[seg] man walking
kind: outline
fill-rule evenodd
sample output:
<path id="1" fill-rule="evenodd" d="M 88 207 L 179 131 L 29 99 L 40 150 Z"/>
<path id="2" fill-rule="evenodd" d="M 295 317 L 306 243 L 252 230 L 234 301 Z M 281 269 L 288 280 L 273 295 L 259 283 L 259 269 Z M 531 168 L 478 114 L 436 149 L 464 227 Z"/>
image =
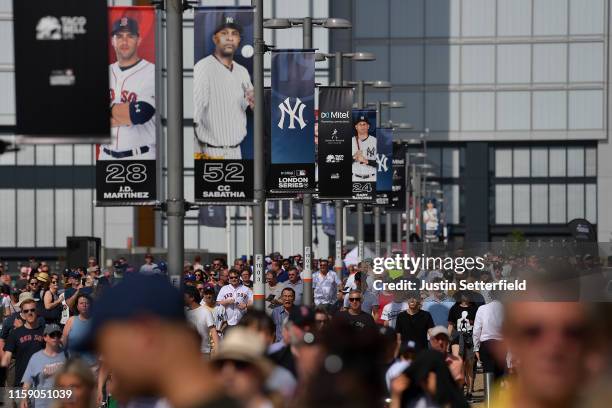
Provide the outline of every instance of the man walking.
<path id="1" fill-rule="evenodd" d="M 282 290 L 281 298 L 282 300 L 282 307 L 275 308 L 272 314 L 272 318 L 276 327 L 275 332 L 275 342 L 279 342 L 283 340 L 282 335 L 282 325 L 286 318 L 288 318 L 291 311 L 294 306 L 295 298 L 295 293 L 292 288 L 287 287 Z"/>
<path id="2" fill-rule="evenodd" d="M 358 290 L 351 290 L 349 293 L 349 306 L 348 310 L 337 312 L 334 318 L 340 320 L 345 320 L 352 326 L 361 330 L 367 328 L 376 328 L 376 324 L 371 314 L 367 313 L 362 310 L 362 300 L 363 302 L 362 292 Z"/>
<path id="3" fill-rule="evenodd" d="M 313 282 L 314 302 L 316 306 L 323 305 L 331 305 L 336 302 L 337 288 L 341 283 L 335 273 L 329 273 L 328 261 L 322 258 L 319 262 L 319 271 L 313 275 Z"/>
<path id="4" fill-rule="evenodd" d="M 229 283 L 231 284 L 222 287 L 217 297 L 217 303 L 225 307 L 228 319 L 228 326 L 235 326 L 246 312 L 248 306 L 251 306 L 253 302 L 253 296 L 252 291 L 241 283 L 238 270 L 232 268 L 229 273 Z"/>
<path id="5" fill-rule="evenodd" d="M 409 295 L 411 296 L 408 300 L 408 309 L 400 313 L 397 318 L 396 325 L 396 330 L 398 338 L 402 343 L 411 340 L 415 341 L 415 350 L 418 352 L 427 349 L 427 338 L 428 332 L 434 325 L 431 313 L 421 310 L 419 301 L 415 295 Z"/>

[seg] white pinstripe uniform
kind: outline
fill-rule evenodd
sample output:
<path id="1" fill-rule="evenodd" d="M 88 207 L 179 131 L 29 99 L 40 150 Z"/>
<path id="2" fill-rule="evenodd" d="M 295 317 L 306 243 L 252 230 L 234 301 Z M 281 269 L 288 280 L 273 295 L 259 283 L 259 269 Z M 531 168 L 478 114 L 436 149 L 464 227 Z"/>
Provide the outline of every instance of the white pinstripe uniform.
<path id="1" fill-rule="evenodd" d="M 155 147 L 156 143 L 155 124 L 155 114 L 146 123 L 135 125 L 126 125 L 111 128 L 111 143 L 101 146 L 98 160 L 156 160 Z M 116 62 L 109 66 L 111 104 L 143 101 L 155 107 L 155 65 L 142 59 L 137 63 L 128 69 L 122 70 Z M 119 158 L 107 153 L 105 149 L 114 152 L 132 152 L 131 156 Z M 148 148 L 147 153 L 142 153 L 143 146 Z"/>
<path id="2" fill-rule="evenodd" d="M 358 136 L 352 136 L 352 153 L 353 157 L 360 149 L 364 158 L 369 161 L 374 160 L 375 162 L 377 155 L 377 142 L 376 137 L 368 135 L 366 139 L 362 140 L 358 140 Z M 375 166 L 371 166 L 367 164 L 363 164 L 355 160 L 352 165 L 353 181 L 356 182 L 367 182 L 376 181 L 377 168 Z"/>
<path id="3" fill-rule="evenodd" d="M 202 153 L 211 158 L 234 159 L 241 159 L 240 145 L 247 133 L 246 125 L 247 121 L 245 111 L 249 105 L 245 95 L 245 91 L 253 88 L 249 74 L 246 68 L 233 60 L 231 71 L 212 54 L 197 62 L 194 68 L 194 120 L 196 127 L 195 153 Z"/>

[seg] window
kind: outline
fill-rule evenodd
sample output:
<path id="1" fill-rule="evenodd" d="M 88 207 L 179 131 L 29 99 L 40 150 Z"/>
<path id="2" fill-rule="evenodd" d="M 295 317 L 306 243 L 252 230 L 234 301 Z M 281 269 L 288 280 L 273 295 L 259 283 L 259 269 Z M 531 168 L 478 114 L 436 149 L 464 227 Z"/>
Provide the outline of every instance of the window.
<path id="1" fill-rule="evenodd" d="M 503 36 L 531 36 L 531 0 L 498 0 L 497 4 L 498 4 L 497 16 L 498 20 L 498 35 Z"/>
<path id="2" fill-rule="evenodd" d="M 554 184 L 549 186 L 550 196 L 550 203 L 549 201 L 550 209 L 550 223 L 567 223 L 566 214 L 566 185 Z"/>
<path id="3" fill-rule="evenodd" d="M 527 44 L 499 44 L 497 50 L 497 69 L 498 75 L 497 82 L 501 84 L 512 83 L 529 83 L 531 71 L 531 45 Z"/>
<path id="4" fill-rule="evenodd" d="M 531 222 L 535 224 L 544 224 L 548 223 L 548 185 L 544 184 L 535 184 L 531 186 Z"/>
<path id="5" fill-rule="evenodd" d="M 36 246 L 41 247 L 53 247 L 54 245 L 53 227 L 54 223 L 54 212 L 53 189 L 40 189 L 36 191 L 36 210 L 35 214 L 36 232 Z"/>
<path id="6" fill-rule="evenodd" d="M 585 198 L 584 185 L 582 184 L 569 184 L 567 187 L 567 194 L 568 204 L 567 213 L 568 221 L 572 220 L 576 218 L 584 218 L 584 202 Z"/>
<path id="7" fill-rule="evenodd" d="M 0 189 L 0 201 L 3 205 L 0 205 L 0 246 L 7 247 L 13 247 L 17 244 L 15 243 L 16 223 L 16 190 L 12 189 Z"/>
<path id="8" fill-rule="evenodd" d="M 593 177 L 597 176 L 597 147 L 589 147 L 585 149 L 585 156 L 586 172 L 585 176 L 589 177 Z"/>
<path id="9" fill-rule="evenodd" d="M 531 149 L 531 177 L 548 177 L 548 148 L 544 148 L 536 147 Z"/>
<path id="10" fill-rule="evenodd" d="M 530 155 L 529 148 L 515 148 L 513 154 L 513 177 L 529 177 L 530 173 Z"/>
<path id="11" fill-rule="evenodd" d="M 566 120 L 567 115 L 566 108 L 566 91 L 538 91 L 533 93 L 533 126 L 534 130 L 544 130 L 565 129 L 567 125 Z"/>
<path id="12" fill-rule="evenodd" d="M 495 220 L 496 224 L 512 224 L 512 185 L 495 185 Z"/>
<path id="13" fill-rule="evenodd" d="M 528 184 L 520 185 L 513 185 L 513 223 L 518 224 L 528 224 L 530 221 L 530 187 Z"/>
<path id="14" fill-rule="evenodd" d="M 564 83 L 567 81 L 566 74 L 567 58 L 566 56 L 567 48 L 566 44 L 533 44 L 534 69 L 533 76 L 534 82 L 541 82 Z"/>
<path id="15" fill-rule="evenodd" d="M 459 169 L 460 161 L 459 148 L 443 148 L 443 157 L 442 164 L 443 162 L 442 173 L 442 177 L 459 178 Z"/>
<path id="16" fill-rule="evenodd" d="M 566 35 L 568 30 L 567 25 L 567 0 L 533 0 L 534 16 L 534 22 L 533 33 L 538 36 L 545 35 Z"/>
<path id="17" fill-rule="evenodd" d="M 495 151 L 495 177 L 512 177 L 512 150 L 508 148 L 496 148 Z"/>
<path id="18" fill-rule="evenodd" d="M 566 152 L 565 148 L 561 147 L 551 147 L 549 152 L 550 158 L 549 162 L 550 166 L 550 177 L 566 177 Z"/>
<path id="19" fill-rule="evenodd" d="M 497 92 L 497 130 L 529 130 L 530 128 L 531 101 L 529 92 L 513 92 Z"/>
<path id="20" fill-rule="evenodd" d="M 443 186 L 444 202 L 444 211 L 446 216 L 446 220 L 447 224 L 456 224 L 460 223 L 460 196 L 459 185 L 447 185 L 449 184 Z"/>
<path id="21" fill-rule="evenodd" d="M 597 221 L 597 184 L 588 184 L 585 186 L 586 192 L 586 201 L 585 218 L 590 222 L 596 225 Z"/>
<path id="22" fill-rule="evenodd" d="M 568 177 L 584 177 L 584 147 L 567 147 L 567 172 Z"/>

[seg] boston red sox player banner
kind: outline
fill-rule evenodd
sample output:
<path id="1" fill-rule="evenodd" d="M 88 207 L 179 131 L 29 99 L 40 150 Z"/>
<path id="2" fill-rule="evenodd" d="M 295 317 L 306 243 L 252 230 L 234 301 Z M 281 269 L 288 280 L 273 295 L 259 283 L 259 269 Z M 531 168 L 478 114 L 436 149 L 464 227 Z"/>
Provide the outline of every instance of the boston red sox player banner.
<path id="1" fill-rule="evenodd" d="M 270 143 L 271 161 L 268 176 L 268 189 L 273 192 L 313 192 L 315 177 L 314 109 L 315 69 L 314 50 L 275 50 L 272 54 L 271 135 Z"/>
<path id="2" fill-rule="evenodd" d="M 105 47 L 107 39 L 106 26 L 106 0 L 81 1 L 75 0 L 13 0 L 13 17 L 6 26 L 9 30 L 13 23 L 16 106 L 16 133 L 20 138 L 19 143 L 98 143 L 109 140 L 106 67 L 108 63 Z M 12 98 L 6 84 L 2 91 L 3 98 Z M 4 55 L 13 50 L 4 49 Z"/>
<path id="3" fill-rule="evenodd" d="M 376 158 L 377 166 L 376 193 L 376 204 L 385 206 L 389 204 L 392 191 L 392 179 L 393 171 L 392 166 L 393 154 L 393 144 L 392 129 L 388 128 L 379 128 L 376 130 L 377 148 L 377 154 Z"/>
<path id="4" fill-rule="evenodd" d="M 201 203 L 244 203 L 253 201 L 253 128 L 254 90 L 252 82 L 253 46 L 253 7 L 201 7 L 195 9 L 194 20 L 194 123 L 195 201 Z"/>
<path id="5" fill-rule="evenodd" d="M 352 199 L 356 201 L 371 201 L 375 199 L 376 192 L 377 170 L 377 149 L 376 126 L 376 111 L 369 109 L 359 109 L 352 112 L 353 123 L 352 144 Z"/>
<path id="6" fill-rule="evenodd" d="M 107 144 L 100 145 L 97 151 L 96 176 L 97 182 L 97 206 L 115 205 L 136 205 L 154 204 L 156 200 L 156 132 L 155 117 L 156 113 L 155 88 L 155 9 L 151 7 L 110 7 L 108 11 L 109 21 L 109 42 L 110 64 L 109 68 L 111 141 Z"/>
<path id="7" fill-rule="evenodd" d="M 342 87 L 319 87 L 318 129 L 318 152 L 317 156 L 319 199 L 348 199 L 352 198 L 351 139 L 353 131 L 351 113 L 353 97 L 353 89 Z"/>

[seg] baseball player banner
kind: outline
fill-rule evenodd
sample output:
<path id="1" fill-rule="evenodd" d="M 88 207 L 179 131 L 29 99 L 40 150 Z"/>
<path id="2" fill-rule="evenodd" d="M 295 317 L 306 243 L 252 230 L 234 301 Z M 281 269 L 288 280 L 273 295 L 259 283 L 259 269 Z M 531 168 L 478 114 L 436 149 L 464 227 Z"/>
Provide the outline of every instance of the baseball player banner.
<path id="1" fill-rule="evenodd" d="M 194 14 L 194 121 L 195 201 L 202 203 L 244 203 L 253 201 L 253 111 L 255 104 L 252 76 L 253 54 L 253 7 L 197 7 Z"/>
<path id="2" fill-rule="evenodd" d="M 353 100 L 353 89 L 342 87 L 319 87 L 318 139 L 318 152 L 317 156 L 319 199 L 352 199 L 351 141 L 353 130 L 351 113 Z"/>
<path id="3" fill-rule="evenodd" d="M 108 59 L 105 49 L 108 40 L 107 29 L 106 1 L 99 0 L 91 1 L 43 0 L 21 1 L 14 0 L 13 5 L 15 86 L 16 100 L 16 132 L 22 143 L 99 143 L 109 140 L 107 72 Z"/>
<path id="4" fill-rule="evenodd" d="M 285 192 L 289 193 L 304 192 L 313 192 L 315 179 L 314 107 L 315 67 L 314 50 L 274 50 L 272 54 L 271 77 L 272 88 L 271 101 L 271 134 L 270 145 L 271 159 L 268 180 L 268 189 L 274 192 Z"/>
<path id="5" fill-rule="evenodd" d="M 358 201 L 371 201 L 375 200 L 377 179 L 377 148 L 378 146 L 376 134 L 376 111 L 371 109 L 357 109 L 352 111 L 353 124 L 352 147 L 352 199 Z"/>
<path id="6" fill-rule="evenodd" d="M 96 202 L 98 206 L 116 205 L 155 204 L 157 197 L 156 184 L 156 167 L 157 153 L 156 138 L 155 51 L 155 7 L 110 7 L 108 11 L 109 55 L 111 63 L 109 67 L 109 81 L 111 138 L 110 143 L 100 145 L 97 151 L 96 174 L 96 183 L 97 191 Z"/>
<path id="7" fill-rule="evenodd" d="M 406 148 L 404 144 L 399 142 L 393 144 L 393 154 L 392 167 L 393 171 L 392 178 L 392 190 L 390 202 L 392 210 L 404 212 L 406 209 L 406 175 L 405 158 Z"/>
<path id="8" fill-rule="evenodd" d="M 199 207 L 199 213 L 198 215 L 199 225 L 210 227 L 222 228 L 226 227 L 226 206 L 208 205 Z"/>
<path id="9" fill-rule="evenodd" d="M 385 206 L 389 204 L 392 191 L 392 181 L 393 171 L 392 166 L 393 154 L 393 142 L 392 129 L 388 128 L 376 128 L 377 150 L 376 160 L 377 164 L 376 195 L 376 204 Z"/>

